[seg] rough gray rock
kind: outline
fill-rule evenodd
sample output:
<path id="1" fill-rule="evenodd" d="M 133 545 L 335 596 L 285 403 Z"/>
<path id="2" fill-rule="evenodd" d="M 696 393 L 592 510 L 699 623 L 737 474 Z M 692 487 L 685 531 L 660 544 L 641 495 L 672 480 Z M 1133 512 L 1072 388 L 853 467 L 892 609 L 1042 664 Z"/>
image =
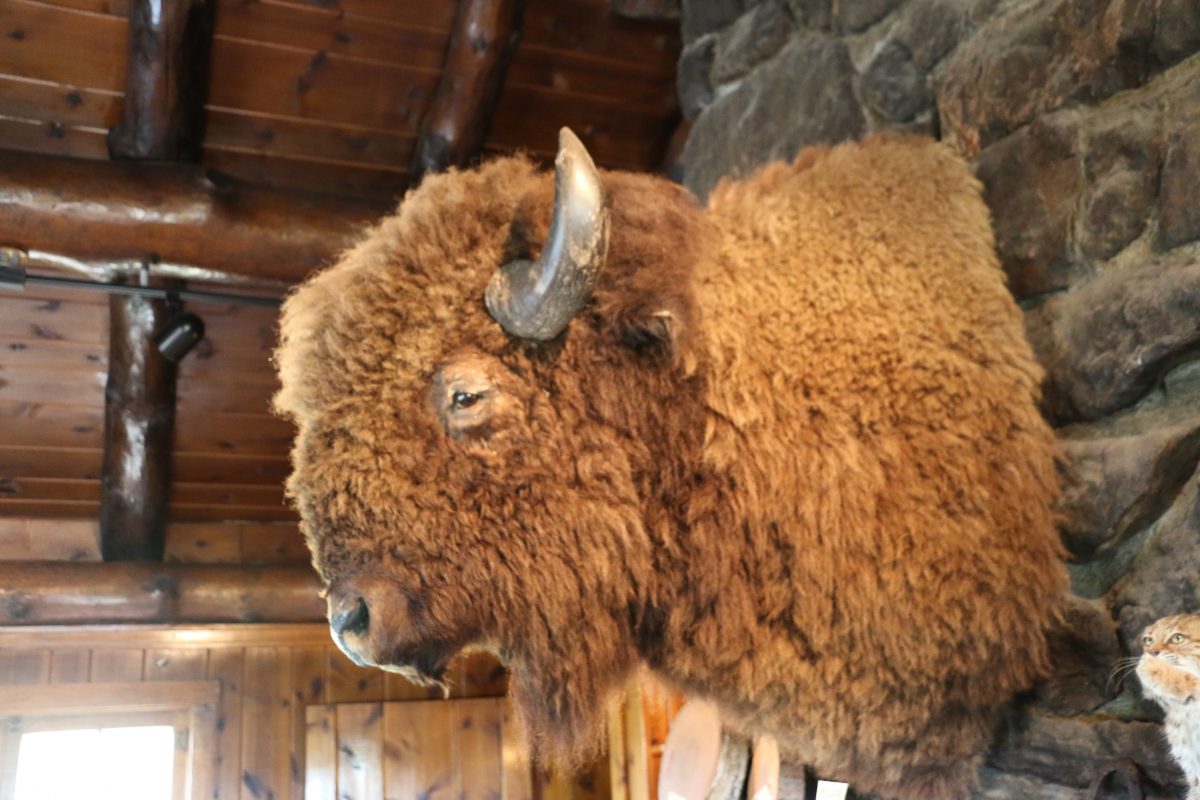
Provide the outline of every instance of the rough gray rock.
<path id="1" fill-rule="evenodd" d="M 1149 0 L 1052 0 L 1032 3 L 1011 3 L 984 25 L 940 65 L 934 80 L 942 126 L 942 134 L 969 155 L 999 140 L 1045 112 L 1080 103 L 1094 103 L 1123 90 L 1136 87 L 1165 65 L 1150 53 L 1151 42 L 1146 33 L 1155 26 L 1155 4 Z"/>
<path id="2" fill-rule="evenodd" d="M 790 159 L 804 146 L 859 137 L 865 130 L 865 121 L 854 95 L 852 81 L 854 71 L 845 44 L 829 37 L 811 34 L 794 38 L 774 59 L 759 68 L 732 92 L 717 99 L 696 119 L 684 150 L 685 184 L 697 197 L 704 199 L 722 176 L 741 176 L 762 164 L 779 159 Z"/>
<path id="3" fill-rule="evenodd" d="M 930 105 L 931 97 L 925 74 L 916 64 L 907 46 L 894 40 L 887 43 L 870 63 L 861 79 L 860 92 L 863 102 L 876 112 L 894 122 L 908 122 Z"/>
<path id="4" fill-rule="evenodd" d="M 1026 330 L 1037 357 L 1046 370 L 1044 409 L 1050 419 L 1060 423 L 1094 419 L 1131 405 L 1162 377 L 1171 366 L 1200 345 L 1200 263 L 1181 253 L 1137 266 L 1110 271 L 1050 299 L 1026 315 Z"/>
<path id="5" fill-rule="evenodd" d="M 913 61 L 920 70 L 927 71 L 945 56 L 959 41 L 966 31 L 966 8 L 960 0 L 910 0 L 901 9 L 899 22 L 893 36 L 911 52 Z"/>
<path id="6" fill-rule="evenodd" d="M 1200 407 L 1193 415 L 1181 421 L 1127 435 L 1106 436 L 1106 426 L 1078 426 L 1068 431 L 1060 441 L 1069 466 L 1061 507 L 1065 518 L 1061 527 L 1064 541 L 1077 559 L 1108 553 L 1162 514 L 1200 460 Z M 1162 418 L 1159 414 L 1140 414 L 1147 421 Z"/>
<path id="7" fill-rule="evenodd" d="M 1010 774 L 989 769 L 982 769 L 980 775 L 980 787 L 972 796 L 974 800 L 1013 800 L 1017 798 L 1024 800 L 1080 800 L 1080 789 L 1027 776 Z"/>
<path id="8" fill-rule="evenodd" d="M 1104 261 L 1114 256 L 1141 235 L 1146 226 L 1148 214 L 1153 207 L 1156 197 L 1157 182 L 1155 174 L 1139 171 L 1119 170 L 1104 176 L 1089 188 L 1085 201 L 1077 238 L 1082 254 L 1089 259 Z"/>
<path id="9" fill-rule="evenodd" d="M 705 107 L 711 103 L 714 96 L 709 77 L 716 46 L 716 35 L 708 34 L 697 39 L 684 47 L 677 65 L 677 88 L 681 113 L 689 121 L 693 121 Z"/>
<path id="10" fill-rule="evenodd" d="M 1200 471 L 1196 471 L 1188 480 L 1172 506 L 1154 525 L 1128 573 L 1113 591 L 1112 606 L 1117 615 L 1120 631 L 1128 649 L 1141 649 L 1131 647 L 1146 625 L 1163 616 L 1182 613 L 1195 613 L 1200 607 Z"/>
<path id="11" fill-rule="evenodd" d="M 1154 30 L 1153 52 L 1156 58 L 1165 65 L 1173 64 L 1200 50 L 1200 5 L 1193 0 L 1160 0 L 1161 4 Z"/>
<path id="12" fill-rule="evenodd" d="M 779 51 L 787 41 L 794 30 L 790 14 L 782 0 L 769 0 L 750 10 L 718 35 L 710 73 L 710 85 L 719 85 L 741 77 Z"/>
<path id="13" fill-rule="evenodd" d="M 796 21 L 806 29 L 815 31 L 819 30 L 826 31 L 830 29 L 832 24 L 832 0 L 786 0 Z"/>
<path id="14" fill-rule="evenodd" d="M 702 35 L 716 31 L 735 21 L 755 0 L 681 0 L 681 32 L 686 45 Z"/>
<path id="15" fill-rule="evenodd" d="M 843 32 L 855 32 L 860 31 L 879 21 L 898 6 L 904 0 L 841 0 L 836 7 L 837 20 L 839 29 Z"/>
<path id="16" fill-rule="evenodd" d="M 1034 123 L 983 151 L 975 161 L 975 172 L 984 184 L 984 198 L 992 213 L 997 242 L 997 250 L 1009 279 L 1010 290 L 1019 298 L 1067 287 L 1079 273 L 1079 267 L 1071 260 L 1067 246 L 1072 217 L 1083 184 L 1082 165 L 1077 151 L 1079 115 L 1070 111 L 1041 117 Z"/>
<path id="17" fill-rule="evenodd" d="M 1052 675 L 1037 688 L 1038 707 L 1051 713 L 1073 715 L 1093 711 L 1112 697 L 1117 687 L 1110 682 L 1109 677 L 1122 654 L 1115 625 L 1106 606 L 1097 602 L 1069 595 L 1062 623 L 1048 634 Z"/>
<path id="18" fill-rule="evenodd" d="M 1096 777 L 1105 761 L 1120 757 L 1132 759 L 1149 778 L 1160 786 L 1170 786 L 1180 781 L 1180 775 L 1167 750 L 1160 725 L 1146 722 L 1126 722 L 1096 718 L 1066 718 L 1047 715 L 1035 710 L 1028 714 L 1011 717 L 999 735 L 995 746 L 988 756 L 987 766 L 1000 771 L 1054 783 L 1085 787 Z"/>
<path id="19" fill-rule="evenodd" d="M 1159 224 L 1156 245 L 1159 249 L 1171 248 L 1200 238 L 1200 109 L 1195 109 L 1189 119 L 1177 121 L 1169 136 L 1161 177 Z M 1193 94 L 1194 101 L 1200 101 L 1200 90 Z"/>

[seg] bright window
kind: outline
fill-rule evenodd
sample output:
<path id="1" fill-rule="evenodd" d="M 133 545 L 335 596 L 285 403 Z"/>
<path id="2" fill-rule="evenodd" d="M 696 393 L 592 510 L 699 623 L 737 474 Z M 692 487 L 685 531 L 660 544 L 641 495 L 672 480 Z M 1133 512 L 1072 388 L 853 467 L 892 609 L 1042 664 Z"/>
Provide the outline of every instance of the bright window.
<path id="1" fill-rule="evenodd" d="M 165 725 L 125 727 L 30 732 L 21 735 L 16 774 L 15 800 L 76 800 L 83 797 L 92 800 L 172 800 L 175 753 L 175 728 Z"/>

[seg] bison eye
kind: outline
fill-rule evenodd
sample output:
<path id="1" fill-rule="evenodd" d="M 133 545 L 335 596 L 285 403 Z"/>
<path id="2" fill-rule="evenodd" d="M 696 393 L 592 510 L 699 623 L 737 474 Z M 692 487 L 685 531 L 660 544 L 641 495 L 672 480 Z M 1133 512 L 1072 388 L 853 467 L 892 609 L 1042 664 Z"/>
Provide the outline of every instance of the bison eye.
<path id="1" fill-rule="evenodd" d="M 459 391 L 453 393 L 451 400 L 451 407 L 454 411 L 469 408 L 477 403 L 480 399 L 480 395 Z"/>

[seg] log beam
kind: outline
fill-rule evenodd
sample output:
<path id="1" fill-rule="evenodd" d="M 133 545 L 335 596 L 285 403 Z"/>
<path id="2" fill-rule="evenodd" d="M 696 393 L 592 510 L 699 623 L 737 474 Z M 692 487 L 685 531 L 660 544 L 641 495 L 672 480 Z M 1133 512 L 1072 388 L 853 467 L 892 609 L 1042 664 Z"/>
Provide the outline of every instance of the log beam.
<path id="1" fill-rule="evenodd" d="M 166 302 L 137 296 L 111 296 L 110 301 L 110 331 L 108 369 L 105 396 L 104 454 L 101 479 L 100 534 L 101 553 L 105 561 L 161 561 L 164 551 L 171 478 L 171 455 L 176 393 L 176 365 L 162 356 L 154 345 L 154 335 L 167 323 L 169 315 Z"/>
<path id="2" fill-rule="evenodd" d="M 133 0 L 130 5 L 126 88 L 122 119 L 109 132 L 108 143 L 110 156 L 115 159 L 134 159 L 195 161 L 199 159 L 203 134 L 203 109 L 206 95 L 213 27 L 214 0 Z"/>
<path id="3" fill-rule="evenodd" d="M 310 566 L 249 567 L 220 565 L 74 563 L 73 562 L 0 562 L 0 626 L 38 625 L 154 623 L 177 624 L 275 622 L 279 623 L 325 621 L 325 602 L 319 595 L 320 581 Z"/>
<path id="4" fill-rule="evenodd" d="M 461 0 L 445 63 L 436 94 L 424 118 L 410 172 L 413 183 L 418 183 L 425 174 L 465 165 L 481 151 L 509 64 L 519 41 L 524 0 Z"/>
<path id="5" fill-rule="evenodd" d="M 364 227 L 389 209 L 374 203 L 253 186 L 194 165 L 109 162 L 0 150 L 0 244 L 64 254 L 81 259 L 162 261 L 210 269 L 250 279 L 296 283 L 332 259 L 360 235 Z"/>

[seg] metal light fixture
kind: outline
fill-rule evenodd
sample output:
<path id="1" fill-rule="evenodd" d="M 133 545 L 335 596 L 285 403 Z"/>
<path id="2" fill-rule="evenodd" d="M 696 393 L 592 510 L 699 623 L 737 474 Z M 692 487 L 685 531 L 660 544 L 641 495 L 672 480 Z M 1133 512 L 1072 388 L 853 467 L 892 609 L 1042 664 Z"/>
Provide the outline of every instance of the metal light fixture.
<path id="1" fill-rule="evenodd" d="M 174 312 L 164 327 L 154 335 L 154 345 L 164 357 L 173 363 L 178 363 L 204 338 L 205 328 L 203 321 L 197 314 L 180 310 L 178 301 L 171 302 Z"/>

